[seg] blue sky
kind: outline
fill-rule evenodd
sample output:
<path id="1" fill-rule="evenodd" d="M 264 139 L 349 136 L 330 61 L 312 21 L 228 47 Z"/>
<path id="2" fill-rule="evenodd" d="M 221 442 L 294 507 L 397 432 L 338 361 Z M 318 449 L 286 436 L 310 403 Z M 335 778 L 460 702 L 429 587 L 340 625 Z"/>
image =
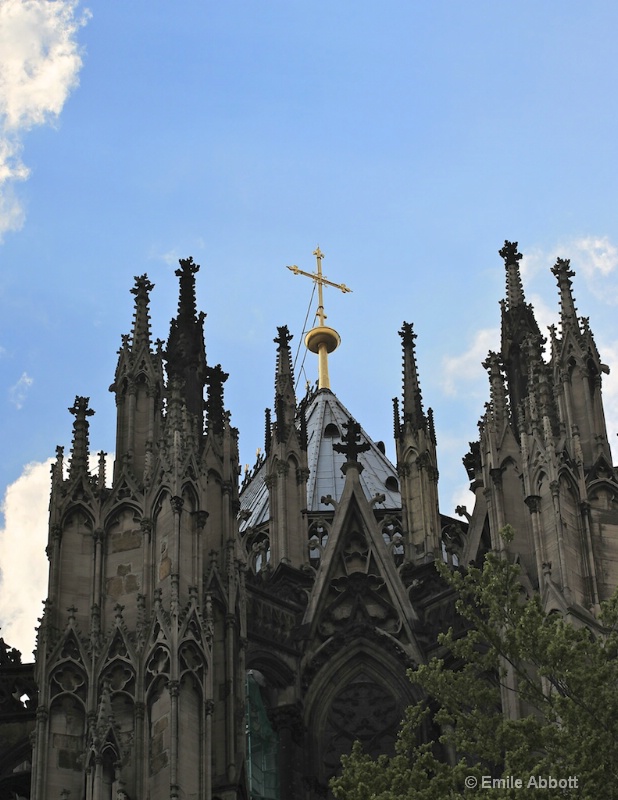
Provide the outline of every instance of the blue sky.
<path id="1" fill-rule="evenodd" d="M 434 408 L 438 439 L 441 501 L 445 514 L 465 499 L 466 477 L 461 462 L 489 394 L 481 362 L 490 348 L 498 349 L 499 300 L 504 296 L 504 270 L 497 252 L 506 238 L 520 242 L 527 298 L 534 303 L 542 326 L 557 319 L 557 292 L 549 269 L 558 254 L 572 259 L 577 308 L 590 319 L 603 359 L 614 369 L 604 385 L 609 407 L 618 399 L 618 332 L 615 321 L 618 298 L 618 187 L 617 6 L 612 2 L 386 2 L 249 0 L 161 2 L 4 0 L 0 1 L 0 424 L 3 446 L 0 480 L 6 518 L 0 536 L 2 563 L 18 549 L 28 570 L 45 545 L 47 458 L 72 439 L 69 407 L 77 393 L 92 397 L 92 450 L 114 450 L 114 399 L 108 392 L 121 335 L 131 329 L 133 276 L 147 271 L 152 281 L 153 335 L 165 338 L 176 304 L 175 260 L 190 255 L 203 266 L 198 278 L 198 306 L 206 312 L 207 357 L 230 373 L 225 400 L 240 431 L 242 463 L 252 462 L 263 438 L 263 410 L 272 404 L 276 325 L 288 324 L 298 343 L 311 292 L 309 282 L 286 271 L 287 263 L 314 270 L 313 249 L 320 243 L 327 277 L 352 287 L 353 294 L 326 293 L 327 320 L 342 334 L 342 346 L 330 359 L 332 388 L 374 439 L 383 439 L 393 458 L 391 398 L 401 392 L 399 329 L 403 320 L 414 322 L 424 403 Z M 0 586 L 0 603 L 27 604 L 4 572 Z M 38 603 L 46 592 L 44 559 L 27 595 Z M 30 511 L 39 496 L 43 516 L 23 515 L 24 497 Z M 5 630 L 18 640 L 21 632 L 4 611 Z M 608 411 L 612 443 L 618 430 L 618 412 Z M 316 378 L 315 358 L 304 360 L 309 380 Z"/>

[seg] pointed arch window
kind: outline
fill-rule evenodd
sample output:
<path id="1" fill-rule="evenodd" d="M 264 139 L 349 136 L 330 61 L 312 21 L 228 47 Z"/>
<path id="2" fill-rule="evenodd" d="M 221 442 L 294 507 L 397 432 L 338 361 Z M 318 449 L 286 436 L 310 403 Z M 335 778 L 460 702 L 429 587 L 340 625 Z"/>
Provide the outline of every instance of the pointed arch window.
<path id="1" fill-rule="evenodd" d="M 255 670 L 249 670 L 246 677 L 246 710 L 247 760 L 250 796 L 250 800 L 280 800 L 279 763 L 279 738 L 271 723 L 268 714 L 268 706 L 265 693 L 266 683 L 263 675 Z"/>

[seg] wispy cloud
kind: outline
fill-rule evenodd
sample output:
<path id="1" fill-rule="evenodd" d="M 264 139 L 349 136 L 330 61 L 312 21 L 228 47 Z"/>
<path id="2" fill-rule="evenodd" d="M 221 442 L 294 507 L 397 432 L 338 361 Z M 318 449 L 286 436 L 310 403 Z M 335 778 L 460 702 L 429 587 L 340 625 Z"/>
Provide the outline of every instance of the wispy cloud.
<path id="1" fill-rule="evenodd" d="M 608 237 L 588 235 L 567 239 L 548 249 L 532 248 L 522 256 L 521 270 L 524 283 L 541 270 L 549 269 L 559 257 L 571 259 L 571 265 L 579 277 L 583 278 L 589 291 L 599 300 L 610 305 L 618 304 L 618 247 L 612 243 Z"/>
<path id="2" fill-rule="evenodd" d="M 18 410 L 22 408 L 28 392 L 34 381 L 35 380 L 25 372 L 23 372 L 20 378 L 14 385 L 9 388 L 9 400 Z"/>
<path id="3" fill-rule="evenodd" d="M 443 376 L 442 384 L 445 392 L 449 395 L 456 396 L 459 390 L 471 395 L 471 384 L 477 384 L 481 388 L 486 389 L 485 373 L 482 364 L 490 350 L 497 350 L 500 346 L 500 332 L 496 327 L 477 331 L 468 349 L 458 355 L 445 357 L 443 361 Z"/>
<path id="4" fill-rule="evenodd" d="M 574 240 L 573 244 L 578 253 L 580 269 L 587 278 L 594 278 L 600 275 L 605 277 L 616 271 L 618 264 L 618 248 L 609 241 L 608 237 L 595 237 L 589 236 Z"/>
<path id="5" fill-rule="evenodd" d="M 77 31 L 87 20 L 89 12 L 77 12 L 78 0 L 1 0 L 0 5 L 0 242 L 7 231 L 19 229 L 23 225 L 24 211 L 15 192 L 15 185 L 29 176 L 29 170 L 22 160 L 22 134 L 34 127 L 55 123 L 69 94 L 78 84 L 78 74 L 82 64 L 80 50 L 76 40 Z"/>

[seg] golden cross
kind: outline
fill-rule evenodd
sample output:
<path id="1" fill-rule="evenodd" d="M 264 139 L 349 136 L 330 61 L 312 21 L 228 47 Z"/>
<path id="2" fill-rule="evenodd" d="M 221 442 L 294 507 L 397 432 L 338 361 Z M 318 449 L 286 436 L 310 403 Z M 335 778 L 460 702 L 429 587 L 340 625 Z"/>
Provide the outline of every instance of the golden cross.
<path id="1" fill-rule="evenodd" d="M 317 315 L 320 326 L 324 326 L 326 318 L 324 311 L 323 298 L 323 286 L 327 285 L 341 290 L 344 294 L 353 291 L 344 284 L 337 284 L 328 280 L 322 273 L 322 261 L 324 255 L 318 246 L 312 254 L 316 256 L 317 266 L 317 273 L 310 273 L 302 270 L 296 265 L 286 267 L 297 275 L 302 275 L 311 278 L 318 285 L 318 306 Z"/>
<path id="2" fill-rule="evenodd" d="M 323 254 L 318 246 L 314 252 L 317 262 L 317 273 L 307 273 L 295 265 L 287 266 L 292 272 L 311 278 L 318 286 L 318 306 L 317 315 L 319 324 L 306 334 L 305 343 L 307 348 L 318 355 L 318 385 L 320 389 L 330 389 L 330 381 L 328 371 L 328 354 L 334 351 L 340 344 L 339 334 L 331 328 L 325 325 L 326 316 L 323 303 L 323 287 L 327 285 L 346 293 L 352 291 L 344 284 L 336 284 L 328 280 L 322 273 L 322 263 Z"/>

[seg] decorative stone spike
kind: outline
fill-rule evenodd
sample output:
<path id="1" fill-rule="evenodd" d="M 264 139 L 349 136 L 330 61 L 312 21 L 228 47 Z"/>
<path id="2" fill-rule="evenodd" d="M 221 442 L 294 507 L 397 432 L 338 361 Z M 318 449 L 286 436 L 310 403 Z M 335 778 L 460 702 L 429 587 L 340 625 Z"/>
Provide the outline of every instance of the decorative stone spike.
<path id="1" fill-rule="evenodd" d="M 270 451 L 272 432 L 271 428 L 272 424 L 271 419 L 271 409 L 267 408 L 265 410 L 265 438 L 264 451 L 267 456 Z"/>
<path id="2" fill-rule="evenodd" d="M 105 489 L 106 483 L 106 463 L 105 459 L 107 454 L 103 451 L 99 451 L 99 463 L 98 480 L 98 484 L 99 490 Z"/>
<path id="3" fill-rule="evenodd" d="M 518 243 L 505 240 L 504 246 L 500 249 L 499 254 L 503 259 L 505 263 L 506 273 L 506 282 L 507 308 L 511 310 L 518 306 L 524 305 L 525 301 L 522 283 L 520 273 L 519 262 L 522 258 L 522 254 L 518 252 Z"/>
<path id="4" fill-rule="evenodd" d="M 403 424 L 410 422 L 415 430 L 424 428 L 426 423 L 422 405 L 422 398 L 416 360 L 414 341 L 417 337 L 413 330 L 412 324 L 404 322 L 399 333 L 402 339 L 403 353 Z"/>
<path id="5" fill-rule="evenodd" d="M 221 365 L 219 364 L 214 367 L 206 367 L 206 378 L 208 389 L 208 398 L 206 402 L 207 424 L 208 431 L 218 434 L 223 432 L 225 421 L 224 401 L 223 397 L 224 393 L 223 386 L 229 375 L 223 371 Z"/>
<path id="6" fill-rule="evenodd" d="M 276 423 L 275 428 L 277 441 L 281 442 L 285 441 L 287 433 L 285 406 L 284 398 L 282 394 L 277 393 L 275 400 L 275 407 Z"/>
<path id="7" fill-rule="evenodd" d="M 491 408 L 495 422 L 504 421 L 508 416 L 507 397 L 502 369 L 499 357 L 497 353 L 490 351 L 487 358 L 483 363 L 483 367 L 488 371 L 490 383 Z"/>
<path id="8" fill-rule="evenodd" d="M 434 420 L 434 413 L 432 408 L 429 408 L 427 413 L 428 421 L 428 428 L 431 441 L 434 445 L 437 445 Z"/>
<path id="9" fill-rule="evenodd" d="M 180 269 L 175 270 L 175 275 L 180 278 L 180 286 L 178 310 L 178 316 L 179 320 L 190 319 L 192 322 L 195 318 L 197 313 L 196 308 L 195 275 L 200 270 L 200 265 L 194 263 L 193 258 L 179 259 Z"/>
<path id="10" fill-rule="evenodd" d="M 60 446 L 56 446 L 56 461 L 52 466 L 52 484 L 54 487 L 61 484 L 64 479 L 64 447 Z"/>
<path id="11" fill-rule="evenodd" d="M 166 352 L 167 371 L 169 378 L 176 377 L 182 381 L 183 399 L 187 409 L 190 413 L 201 420 L 204 408 L 203 393 L 206 376 L 206 362 L 203 331 L 204 314 L 196 314 L 195 275 L 199 269 L 199 265 L 193 263 L 193 258 L 179 260 L 181 267 L 175 273 L 180 279 L 179 301 L 177 318 L 171 322 Z"/>
<path id="12" fill-rule="evenodd" d="M 399 400 L 396 396 L 393 400 L 393 415 L 394 437 L 395 439 L 399 439 L 401 436 L 401 424 L 399 406 Z"/>
<path id="13" fill-rule="evenodd" d="M 154 287 L 146 274 L 139 276 L 135 276 L 135 287 L 131 289 L 131 293 L 135 295 L 135 304 L 134 321 L 132 335 L 132 347 L 134 351 L 143 346 L 150 349 L 150 325 L 149 302 L 149 294 Z"/>
<path id="14" fill-rule="evenodd" d="M 277 327 L 278 334 L 274 341 L 277 346 L 277 358 L 275 382 L 275 398 L 276 432 L 277 441 L 282 442 L 286 440 L 291 428 L 294 424 L 297 409 L 294 388 L 294 379 L 291 350 L 289 345 L 293 337 L 286 326 Z"/>
<path id="15" fill-rule="evenodd" d="M 570 269 L 570 260 L 566 259 L 558 258 L 555 265 L 551 270 L 557 280 L 560 296 L 561 320 L 562 334 L 569 328 L 580 334 L 579 322 L 572 292 L 572 283 L 571 278 L 575 275 L 574 271 Z"/>
<path id="16" fill-rule="evenodd" d="M 300 422 L 300 446 L 302 450 L 306 451 L 308 447 L 308 433 L 307 428 L 306 409 L 307 403 L 305 398 L 301 403 L 299 408 Z"/>
<path id="17" fill-rule="evenodd" d="M 92 416 L 96 412 L 88 407 L 89 398 L 85 397 L 76 396 L 74 405 L 67 410 L 76 417 L 73 425 L 73 438 L 71 452 L 69 471 L 69 478 L 73 479 L 80 474 L 89 474 L 88 469 L 89 439 L 89 428 L 88 417 Z"/>

